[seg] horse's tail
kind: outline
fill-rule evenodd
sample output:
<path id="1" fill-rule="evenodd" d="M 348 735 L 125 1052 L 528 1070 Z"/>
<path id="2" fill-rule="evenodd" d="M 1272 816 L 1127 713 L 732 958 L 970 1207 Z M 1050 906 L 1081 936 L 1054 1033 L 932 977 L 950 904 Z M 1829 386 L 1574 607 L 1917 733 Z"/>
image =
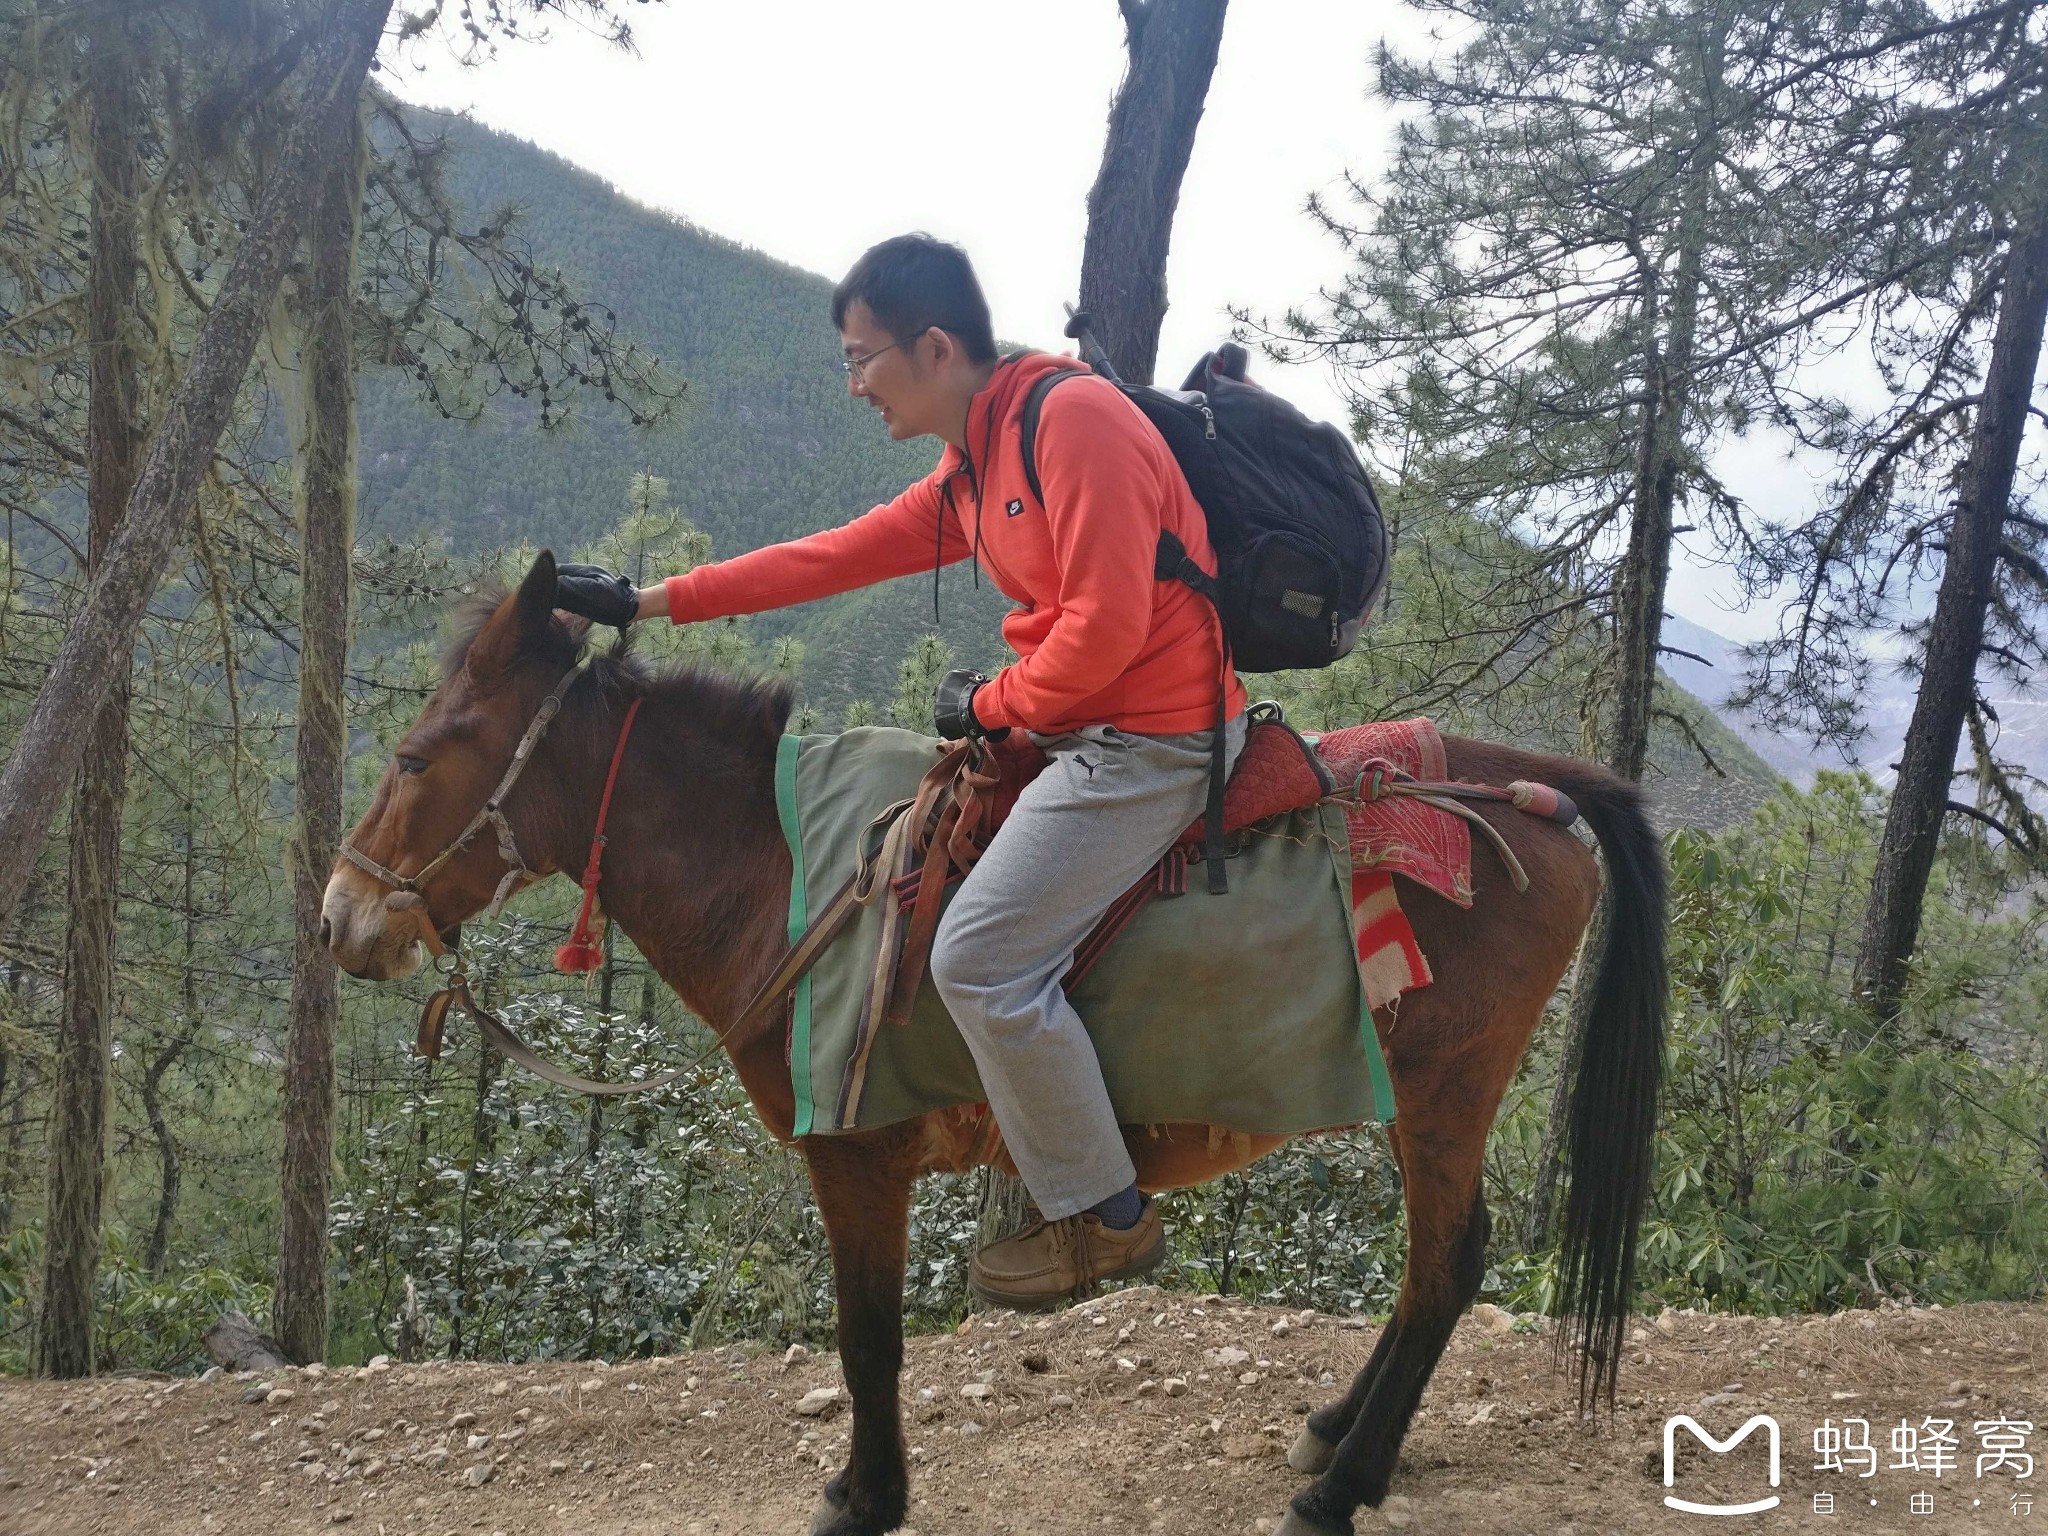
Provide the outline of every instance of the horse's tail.
<path id="1" fill-rule="evenodd" d="M 1612 1409 L 1623 1336 L 1633 1303 L 1637 1233 L 1652 1178 L 1652 1150 L 1664 1056 L 1668 987 L 1666 951 L 1666 871 L 1659 838 L 1645 816 L 1637 787 L 1611 774 L 1588 766 L 1559 786 L 1571 795 L 1600 843 L 1607 870 L 1604 929 L 1598 971 L 1576 1059 L 1564 1153 L 1569 1182 L 1559 1252 L 1558 1316 L 1578 1322 L 1559 1327 L 1558 1350 L 1569 1340 L 1577 1347 L 1580 1408 L 1585 1413 L 1603 1393 Z"/>

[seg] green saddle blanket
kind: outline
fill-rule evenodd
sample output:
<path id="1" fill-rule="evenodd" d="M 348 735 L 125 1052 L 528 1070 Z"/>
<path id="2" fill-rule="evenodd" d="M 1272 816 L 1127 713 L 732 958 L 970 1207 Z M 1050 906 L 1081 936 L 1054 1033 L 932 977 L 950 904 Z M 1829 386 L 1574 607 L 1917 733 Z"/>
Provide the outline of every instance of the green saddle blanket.
<path id="1" fill-rule="evenodd" d="M 1247 1133 L 1290 1134 L 1392 1118 L 1392 1098 L 1355 962 L 1348 841 L 1340 808 L 1322 804 L 1256 825 L 1231 860 L 1229 893 L 1213 896 L 1199 888 L 1148 902 L 1074 988 L 1071 999 L 1090 1033 L 1121 1123 L 1199 1122 Z M 863 1062 L 858 1060 L 862 1007 L 884 915 L 879 904 L 862 907 L 796 988 L 789 1050 L 798 1135 L 864 1129 L 987 1098 L 966 1045 L 927 977 L 906 1026 L 882 1026 Z M 896 728 L 863 727 L 828 736 L 784 736 L 777 758 L 776 797 L 793 864 L 789 925 L 792 943 L 854 870 L 862 831 L 882 810 L 912 795 L 935 755 L 932 739 Z"/>

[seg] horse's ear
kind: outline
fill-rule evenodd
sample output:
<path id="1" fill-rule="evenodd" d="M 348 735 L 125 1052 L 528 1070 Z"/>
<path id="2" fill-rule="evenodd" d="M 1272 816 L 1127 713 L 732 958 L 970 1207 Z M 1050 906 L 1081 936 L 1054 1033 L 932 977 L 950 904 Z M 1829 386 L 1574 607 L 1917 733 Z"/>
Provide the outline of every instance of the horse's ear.
<path id="1" fill-rule="evenodd" d="M 551 621 L 558 587 L 556 562 L 550 550 L 541 550 L 517 591 L 502 602 L 477 635 L 468 652 L 464 667 L 478 684 L 487 686 L 502 678 L 524 652 L 544 636 Z"/>

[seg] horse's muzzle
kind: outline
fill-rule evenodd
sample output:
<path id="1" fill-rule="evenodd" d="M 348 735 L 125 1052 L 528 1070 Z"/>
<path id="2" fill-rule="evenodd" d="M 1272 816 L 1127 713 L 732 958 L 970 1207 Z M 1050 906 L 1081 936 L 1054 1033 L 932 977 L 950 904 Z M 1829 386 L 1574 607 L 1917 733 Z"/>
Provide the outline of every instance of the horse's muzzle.
<path id="1" fill-rule="evenodd" d="M 417 920 L 408 915 L 392 913 L 386 906 L 384 891 L 350 865 L 342 865 L 331 876 L 323 896 L 320 924 L 321 940 L 340 969 L 360 979 L 384 981 L 403 977 L 418 969 L 422 956 Z"/>

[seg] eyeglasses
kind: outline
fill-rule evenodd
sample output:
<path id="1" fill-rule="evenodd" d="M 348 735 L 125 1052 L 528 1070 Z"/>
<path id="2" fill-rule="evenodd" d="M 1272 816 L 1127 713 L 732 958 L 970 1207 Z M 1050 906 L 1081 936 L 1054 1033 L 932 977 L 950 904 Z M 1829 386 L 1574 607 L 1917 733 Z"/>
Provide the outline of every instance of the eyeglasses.
<path id="1" fill-rule="evenodd" d="M 864 386 L 866 366 L 876 358 L 896 348 L 910 345 L 921 339 L 929 326 L 910 336 L 901 338 L 862 356 L 842 359 L 842 367 L 854 383 Z"/>

